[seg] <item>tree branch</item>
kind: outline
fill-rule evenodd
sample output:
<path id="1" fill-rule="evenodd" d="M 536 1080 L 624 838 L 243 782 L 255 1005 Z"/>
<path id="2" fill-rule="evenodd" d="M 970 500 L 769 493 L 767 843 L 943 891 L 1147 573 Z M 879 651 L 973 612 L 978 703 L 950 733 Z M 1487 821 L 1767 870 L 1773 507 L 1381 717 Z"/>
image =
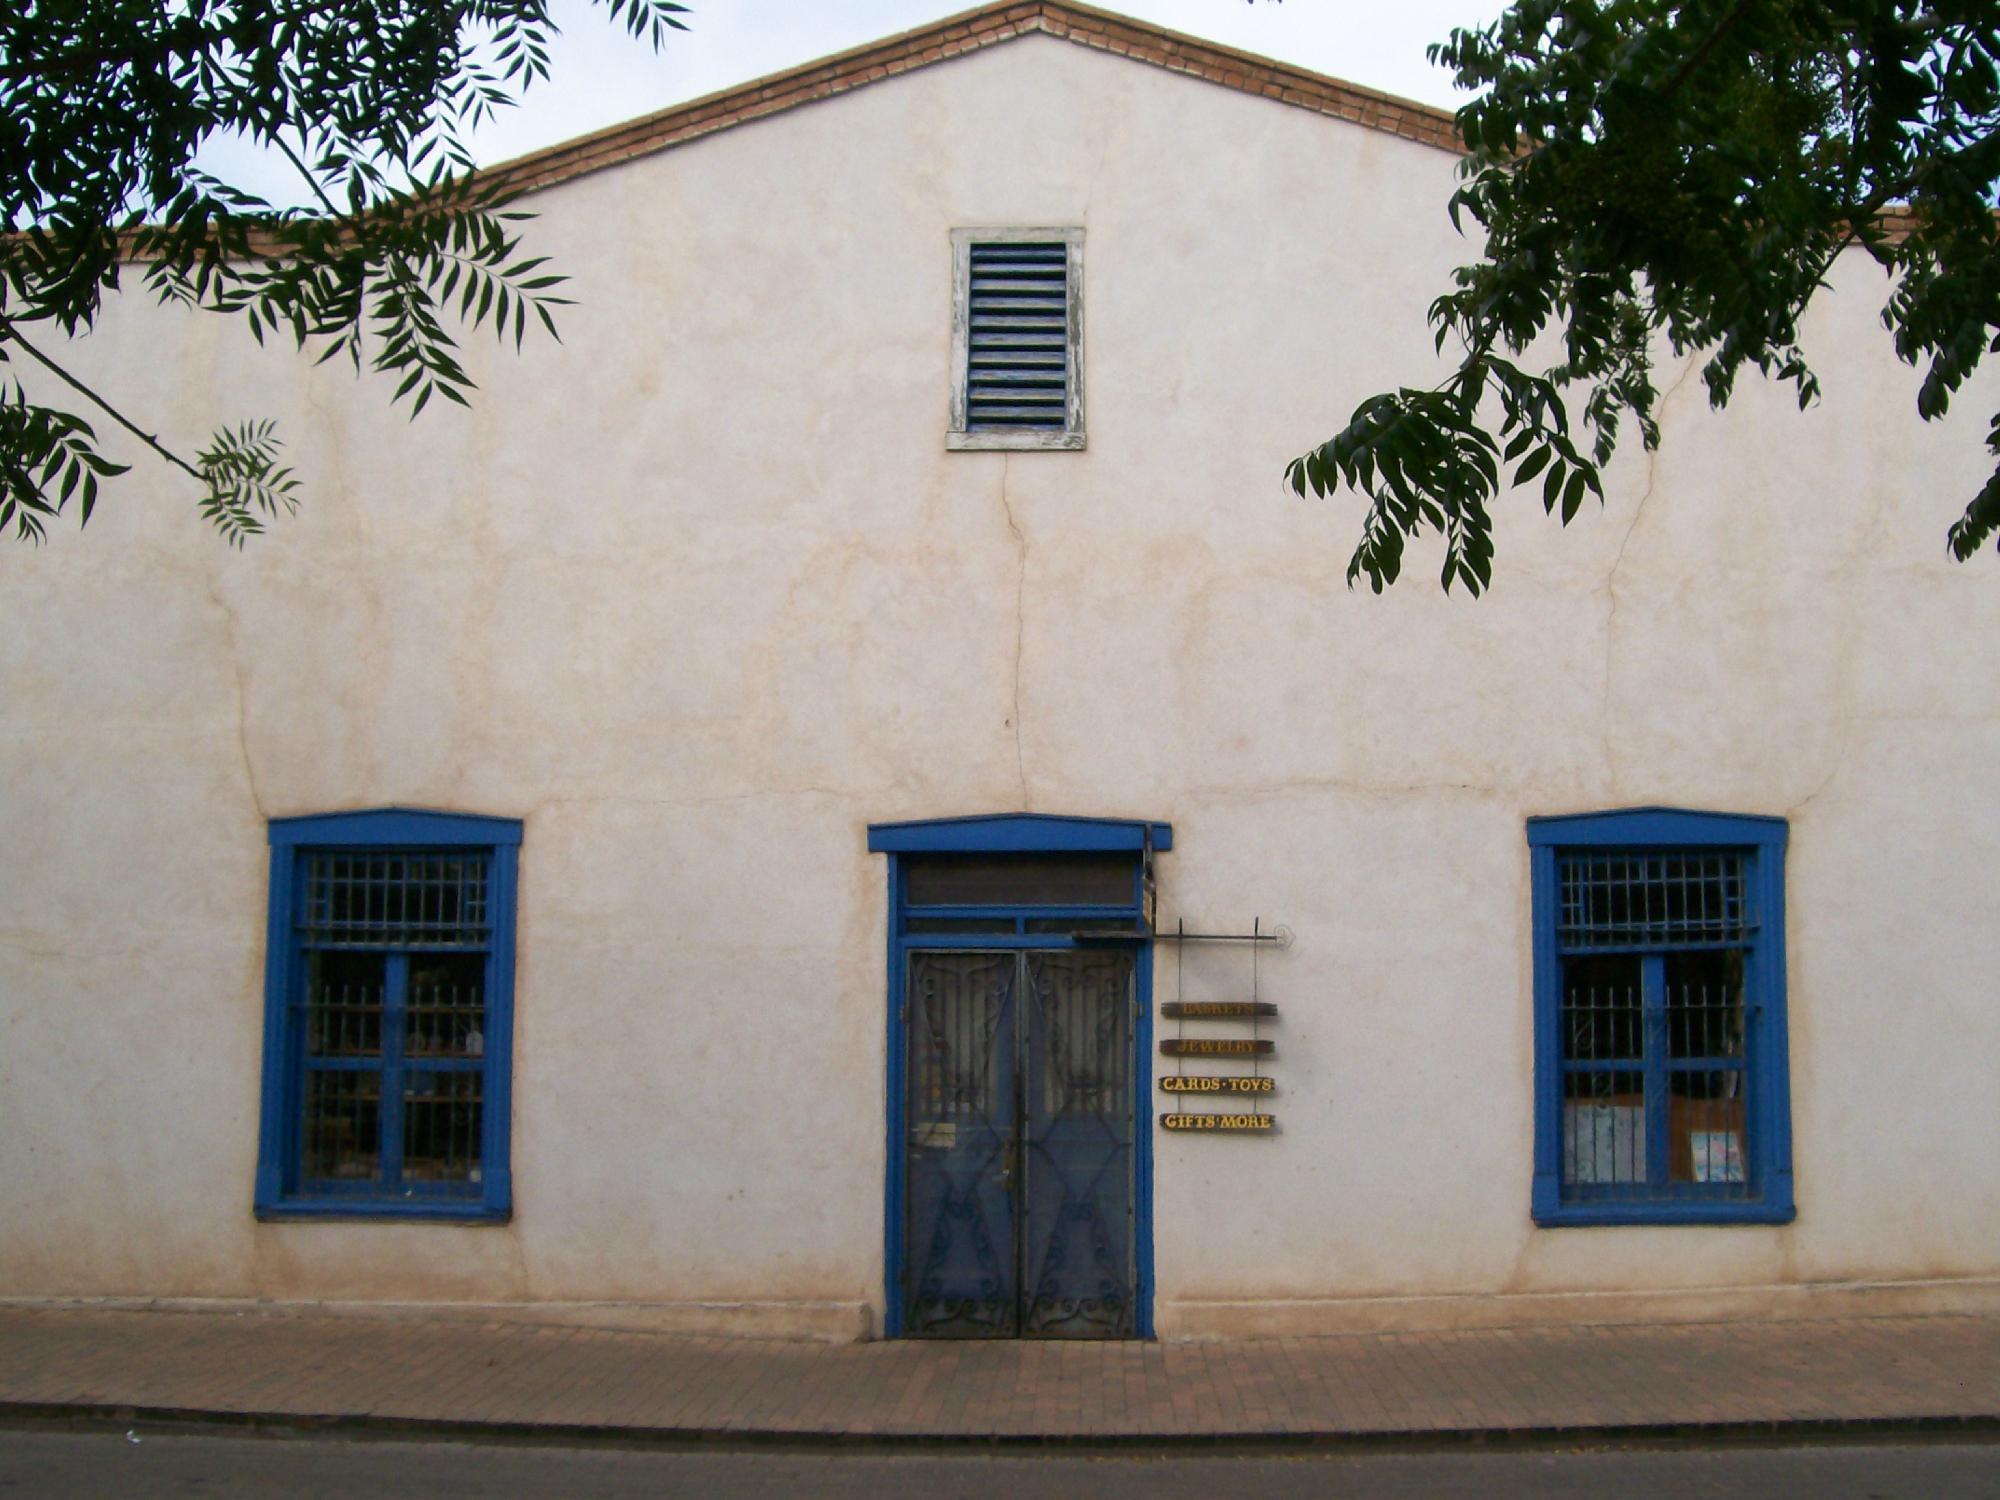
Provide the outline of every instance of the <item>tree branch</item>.
<path id="1" fill-rule="evenodd" d="M 211 481 L 202 471 L 163 445 L 156 436 L 145 432 L 106 399 L 25 339 L 13 325 L 0 326 L 0 339 L 16 344 L 64 382 L 87 398 L 166 461 L 178 467 L 206 486 Z"/>
<path id="2" fill-rule="evenodd" d="M 1754 0 L 1737 0 L 1736 4 L 1689 56 L 1660 94 L 1661 99 L 1670 99 L 1687 80 L 1715 46 L 1740 20 Z"/>
<path id="3" fill-rule="evenodd" d="M 267 139 L 278 148 L 293 164 L 333 219 L 339 220 L 347 217 L 331 201 L 317 178 L 281 135 L 276 124 L 266 122 Z"/>

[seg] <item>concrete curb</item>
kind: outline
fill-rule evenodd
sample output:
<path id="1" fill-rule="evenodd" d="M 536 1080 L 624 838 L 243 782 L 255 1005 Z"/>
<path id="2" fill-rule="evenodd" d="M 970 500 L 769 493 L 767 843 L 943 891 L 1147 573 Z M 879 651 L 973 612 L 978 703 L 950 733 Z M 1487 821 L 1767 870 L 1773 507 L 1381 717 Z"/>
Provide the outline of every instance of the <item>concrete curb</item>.
<path id="1" fill-rule="evenodd" d="M 2000 1415 L 1937 1414 L 1896 1417 L 1766 1419 L 1708 1422 L 1641 1422 L 1610 1424 L 1539 1424 L 1509 1428 L 1238 1430 L 1186 1433 L 1115 1431 L 930 1433 L 721 1427 L 666 1427 L 487 1421 L 368 1414 L 222 1410 L 120 1404 L 0 1401 L 0 1426 L 105 1430 L 142 1426 L 193 1431 L 236 1431 L 277 1438 L 335 1436 L 357 1440 L 476 1442 L 569 1447 L 768 1447 L 933 1451 L 943 1449 L 1325 1449 L 1416 1450 L 1491 1446 L 1608 1445 L 1741 1442 L 1758 1443 L 1965 1439 L 2000 1442 Z"/>

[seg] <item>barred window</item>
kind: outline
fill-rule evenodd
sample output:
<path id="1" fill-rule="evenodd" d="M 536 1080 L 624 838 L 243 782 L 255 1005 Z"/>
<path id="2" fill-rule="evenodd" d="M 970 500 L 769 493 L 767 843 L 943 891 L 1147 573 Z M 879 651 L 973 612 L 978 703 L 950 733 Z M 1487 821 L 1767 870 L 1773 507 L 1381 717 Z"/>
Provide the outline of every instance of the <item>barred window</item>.
<path id="1" fill-rule="evenodd" d="M 496 1217 L 507 1212 L 506 1097 L 516 821 L 390 810 L 274 821 L 264 1124 L 257 1202 L 263 1214 L 340 1213 Z"/>
<path id="2" fill-rule="evenodd" d="M 1661 1222 L 1791 1217 L 1782 923 L 1784 825 L 1780 820 L 1649 810 L 1530 820 L 1535 867 L 1538 1102 L 1536 1216 L 1541 1222 Z"/>

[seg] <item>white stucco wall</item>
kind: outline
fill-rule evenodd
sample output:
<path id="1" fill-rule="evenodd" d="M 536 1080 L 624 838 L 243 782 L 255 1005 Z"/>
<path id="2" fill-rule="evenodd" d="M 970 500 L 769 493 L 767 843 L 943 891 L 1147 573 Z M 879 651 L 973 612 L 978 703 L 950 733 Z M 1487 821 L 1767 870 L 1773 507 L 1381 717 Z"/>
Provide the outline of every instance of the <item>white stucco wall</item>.
<path id="1" fill-rule="evenodd" d="M 1962 1302 L 2000 1282 L 2000 1029 L 1989 891 L 2000 813 L 1985 784 L 2000 751 L 2000 585 L 1993 560 L 1948 564 L 1942 531 L 1977 485 L 1992 380 L 1928 430 L 1876 323 L 1880 275 L 1845 263 L 1809 326 L 1828 396 L 1808 414 L 1753 382 L 1718 416 L 1689 379 L 1667 397 L 1664 450 L 1620 457 L 1607 503 L 1561 532 L 1525 494 L 1500 516 L 1498 584 L 1483 601 L 1438 595 L 1430 552 L 1386 598 L 1344 589 L 1355 507 L 1293 499 L 1279 473 L 1368 393 L 1432 369 L 1422 311 L 1464 251 L 1442 215 L 1454 162 L 1432 149 L 1037 36 L 572 182 L 538 195 L 531 243 L 573 277 L 563 339 L 517 359 L 474 347 L 479 405 L 403 421 L 375 383 L 257 347 L 238 325 L 125 302 L 70 357 L 187 448 L 225 417 L 275 415 L 309 484 L 306 509 L 237 556 L 212 540 L 174 476 L 142 462 L 89 526 L 0 556 L 0 1294 L 759 1305 L 760 1328 L 825 1330 L 882 1299 L 884 906 L 869 821 L 1018 809 L 1171 820 L 1161 916 L 1210 927 L 1281 921 L 1298 936 L 1261 974 L 1282 1012 L 1274 1139 L 1157 1139 L 1158 1324 L 1187 1333 L 1655 1310 L 1647 1294 L 1704 1288 L 1703 1309 L 1827 1283 L 1911 1283 Z M 1534 1229 L 1527 815 L 1652 802 L 1787 816 L 1796 1224 L 1784 1228 Z M 512 1224 L 486 1228 L 253 1222 L 268 817 L 399 802 L 522 817 Z M 1013 455 L 945 452 L 952 226 L 1080 223 L 1085 229 L 1088 451 Z M 1188 994 L 1220 991 L 1241 954 L 1189 954 Z"/>

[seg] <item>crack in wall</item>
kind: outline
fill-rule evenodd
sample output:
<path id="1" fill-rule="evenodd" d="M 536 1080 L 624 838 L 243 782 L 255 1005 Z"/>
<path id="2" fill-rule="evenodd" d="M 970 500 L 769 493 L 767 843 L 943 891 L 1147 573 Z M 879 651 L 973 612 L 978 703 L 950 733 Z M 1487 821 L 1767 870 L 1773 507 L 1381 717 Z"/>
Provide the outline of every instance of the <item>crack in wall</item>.
<path id="1" fill-rule="evenodd" d="M 1839 715 L 1839 730 L 1829 763 L 1824 773 L 1807 793 L 1786 810 L 1785 817 L 1796 819 L 1806 807 L 1828 790 L 1838 775 L 1845 761 L 1856 715 L 1848 710 Z M 1848 681 L 1852 653 L 1843 648 L 1840 674 L 1839 697 L 1851 703 L 1851 690 Z"/>
<path id="2" fill-rule="evenodd" d="M 268 822 L 270 817 L 258 782 L 247 734 L 247 694 L 244 676 L 240 636 L 236 615 L 222 597 L 212 569 L 202 568 L 202 578 L 209 599 L 224 619 L 231 675 L 235 690 L 235 722 L 237 746 L 250 798 L 260 820 Z"/>
<path id="3" fill-rule="evenodd" d="M 1016 542 L 1018 560 L 1012 669 L 1012 710 L 1010 722 L 1014 739 L 1022 810 L 1029 810 L 1031 804 L 1025 767 L 1021 708 L 1025 621 L 1025 583 L 1028 559 L 1026 537 L 1016 518 L 1008 491 L 1010 455 L 1003 453 L 999 500 L 1008 526 Z"/>
<path id="4" fill-rule="evenodd" d="M 1888 506 L 1888 487 L 1875 486 L 1875 512 L 1864 540 L 1839 571 L 1843 605 L 1836 610 L 1838 636 L 1832 698 L 1838 718 L 1837 731 L 1825 770 L 1806 793 L 1786 809 L 1786 818 L 1795 819 L 1832 786 L 1844 766 L 1859 718 L 1876 717 L 1859 713 L 1856 680 L 1862 610 L 1852 607 L 1860 576 L 1880 550 L 1883 522 Z M 1908 722 L 1912 715 L 1881 716 Z"/>
<path id="5" fill-rule="evenodd" d="M 1612 683 L 1614 667 L 1614 636 L 1618 607 L 1617 578 L 1648 501 L 1656 488 L 1661 447 L 1657 446 L 1647 452 L 1647 469 L 1645 486 L 1638 498 L 1630 521 L 1621 539 L 1604 584 L 1607 606 L 1604 628 L 1604 661 L 1600 717 L 1606 785 L 1615 801 L 1617 782 L 1617 765 L 1613 746 Z M 1698 355 L 1689 355 L 1674 382 L 1661 396 L 1657 405 L 1659 423 L 1664 427 L 1668 406 L 1697 367 Z"/>

